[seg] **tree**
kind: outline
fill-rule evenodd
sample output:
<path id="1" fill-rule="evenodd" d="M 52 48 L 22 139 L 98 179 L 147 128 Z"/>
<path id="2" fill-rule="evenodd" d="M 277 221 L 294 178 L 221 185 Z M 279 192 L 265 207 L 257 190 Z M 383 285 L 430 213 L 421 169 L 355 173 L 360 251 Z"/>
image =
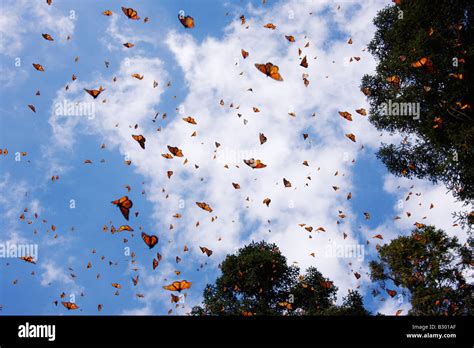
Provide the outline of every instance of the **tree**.
<path id="1" fill-rule="evenodd" d="M 197 306 L 192 309 L 192 315 L 303 315 L 364 315 L 368 314 L 363 305 L 361 296 L 356 292 L 351 291 L 341 307 L 335 304 L 337 290 L 332 281 L 326 278 L 314 267 L 309 268 L 305 275 L 300 275 L 298 267 L 294 266 L 288 266 L 285 258 L 275 244 L 269 244 L 263 241 L 258 243 L 254 242 L 242 248 L 234 255 L 228 255 L 221 265 L 222 275 L 216 279 L 215 284 L 208 284 L 204 291 L 203 307 Z"/>
<path id="2" fill-rule="evenodd" d="M 370 261 L 371 279 L 378 282 L 385 288 L 385 282 L 390 280 L 397 286 L 404 287 L 410 291 L 412 308 L 409 314 L 416 315 L 472 315 L 474 311 L 472 297 L 474 286 L 466 282 L 465 273 L 473 264 L 472 254 L 468 248 L 459 244 L 456 237 L 450 238 L 443 231 L 431 226 L 426 226 L 413 230 L 410 236 L 403 236 L 393 240 L 379 249 L 379 261 Z"/>
<path id="3" fill-rule="evenodd" d="M 365 75 L 361 86 L 370 103 L 370 121 L 377 129 L 402 134 L 405 138 L 399 144 L 382 144 L 377 155 L 392 173 L 399 176 L 425 178 L 435 182 L 443 182 L 456 198 L 468 204 L 474 197 L 474 150 L 472 145 L 474 141 L 473 93 L 474 29 L 472 21 L 474 2 L 467 0 L 401 0 L 399 5 L 390 6 L 380 11 L 374 21 L 377 30 L 368 48 L 378 61 L 375 76 Z M 460 222 L 471 225 L 474 221 L 474 214 L 464 211 Z M 402 115 L 401 108 L 408 105 L 403 103 L 410 103 L 415 107 L 410 115 Z M 413 112 L 419 105 L 419 114 Z M 389 106 L 400 107 L 398 111 Z"/>

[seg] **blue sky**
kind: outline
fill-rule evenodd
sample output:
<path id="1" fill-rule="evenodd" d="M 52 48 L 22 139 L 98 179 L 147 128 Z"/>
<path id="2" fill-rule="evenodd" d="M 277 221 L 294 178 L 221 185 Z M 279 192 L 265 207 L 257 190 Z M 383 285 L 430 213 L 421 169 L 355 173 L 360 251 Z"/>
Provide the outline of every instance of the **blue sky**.
<path id="1" fill-rule="evenodd" d="M 369 309 L 392 315 L 397 309 L 409 309 L 407 301 L 371 296 L 372 285 L 367 275 L 367 262 L 374 257 L 375 245 L 408 233 L 416 220 L 449 229 L 453 223 L 450 215 L 458 206 L 442 186 L 392 177 L 374 155 L 381 141 L 389 142 L 398 137 L 381 136 L 355 108 L 369 108 L 358 88 L 362 75 L 374 71 L 375 61 L 364 49 L 374 33 L 371 18 L 390 2 L 312 1 L 226 1 L 86 1 L 56 0 L 52 3 L 8 0 L 0 17 L 1 41 L 0 148 L 10 151 L 0 159 L 0 195 L 3 208 L 0 213 L 0 243 L 37 244 L 40 251 L 35 266 L 13 257 L 0 260 L 0 303 L 3 314 L 97 314 L 97 304 L 104 306 L 100 314 L 168 314 L 184 314 L 201 301 L 202 289 L 219 274 L 218 264 L 230 253 L 252 240 L 264 239 L 277 243 L 289 262 L 298 262 L 302 269 L 314 265 L 338 285 L 340 300 L 350 288 L 359 287 Z M 53 106 L 66 100 L 76 103 L 95 103 L 95 118 L 55 116 Z M 332 243 L 366 246 L 363 261 L 328 257 L 323 249 Z M 103 233 L 103 225 L 118 227 L 127 223 L 111 201 L 127 195 L 134 201 L 129 223 L 135 232 Z M 175 309 L 162 286 L 183 278 L 193 283 L 184 304 Z M 271 81 L 252 66 L 269 61 L 279 65 L 284 82 Z M 74 296 L 80 310 L 69 311 L 52 303 L 63 293 Z M 268 168 L 253 171 L 244 164 L 240 155 L 259 156 Z M 151 251 L 140 239 L 141 230 L 160 237 L 158 245 Z M 159 155 L 167 152 L 166 145 L 182 147 L 185 157 L 167 160 Z M 176 17 L 181 10 L 195 18 L 196 28 L 185 29 Z M 142 20 L 134 22 L 123 15 L 120 6 L 135 8 Z M 299 223 L 327 229 L 310 239 Z M 107 89 L 94 101 L 82 88 L 96 89 L 101 85 Z M 145 151 L 131 138 L 131 134 L 144 134 L 147 139 Z M 158 251 L 164 256 L 160 266 L 153 272 L 150 264 Z M 214 210 L 211 215 L 195 206 L 195 202 L 207 201 Z M 347 109 L 355 120 L 351 124 L 337 114 Z M 127 246 L 137 255 L 134 266 L 123 250 Z M 299 66 L 299 59 L 307 54 L 310 67 L 306 70 Z M 264 132 L 270 140 L 264 145 L 258 144 L 258 132 Z M 215 252 L 209 259 L 198 248 L 205 245 Z M 282 188 L 281 178 L 289 178 L 295 189 Z M 188 115 L 197 118 L 196 127 L 181 120 Z M 301 73 L 309 73 L 310 86 L 304 88 Z M 347 217 L 336 225 L 338 210 L 343 210 Z M 357 143 L 350 142 L 343 134 L 356 133 Z M 144 74 L 142 82 L 131 78 L 131 72 Z M 32 63 L 43 64 L 45 72 L 34 71 Z M 264 197 L 273 198 L 269 208 L 260 203 Z M 275 31 L 262 27 L 269 21 L 278 26 Z M 110 283 L 123 285 L 118 297 Z M 243 188 L 237 193 L 230 184 L 238 181 Z M 242 48 L 251 52 L 245 61 L 239 53 Z M 134 287 L 130 277 L 140 274 L 139 284 Z M 385 236 L 383 242 L 370 238 L 379 232 Z M 283 36 L 294 34 L 297 42 L 289 43 Z M 348 63 L 351 56 L 362 56 L 361 62 Z M 43 32 L 53 36 L 53 43 L 42 39 Z M 422 194 L 405 201 L 409 191 Z M 355 270 L 364 275 L 358 282 L 352 274 Z M 129 49 L 122 47 L 125 40 L 136 45 Z M 15 152 L 28 152 L 16 162 Z M 132 158 L 131 166 L 123 164 L 126 155 Z M 110 18 L 101 14 L 107 9 L 114 13 Z M 246 26 L 239 23 L 242 13 L 247 19 Z M 257 105 L 262 112 L 255 114 L 250 108 Z M 166 170 L 175 171 L 171 179 L 166 178 Z M 18 219 L 26 207 L 25 222 Z M 363 212 L 370 212 L 370 220 L 364 219 Z M 303 140 L 302 133 L 309 133 L 309 140 Z M 153 79 L 159 82 L 157 89 L 152 87 Z M 300 165 L 305 158 L 311 166 Z M 36 114 L 27 107 L 33 103 Z M 354 199 L 345 200 L 349 191 Z M 299 58 L 297 48 L 305 52 Z M 178 212 L 183 218 L 172 218 Z"/>

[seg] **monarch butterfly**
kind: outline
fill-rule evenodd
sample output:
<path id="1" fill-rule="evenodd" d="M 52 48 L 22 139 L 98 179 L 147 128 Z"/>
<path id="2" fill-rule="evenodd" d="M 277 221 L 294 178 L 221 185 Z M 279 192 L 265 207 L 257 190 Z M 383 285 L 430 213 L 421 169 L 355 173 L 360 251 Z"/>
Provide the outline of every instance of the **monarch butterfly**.
<path id="1" fill-rule="evenodd" d="M 305 67 L 303 68 L 308 68 L 308 66 L 307 57 L 305 56 L 302 60 L 300 64 L 300 66 Z"/>
<path id="2" fill-rule="evenodd" d="M 277 304 L 281 307 L 285 307 L 287 310 L 291 310 L 292 308 L 292 304 L 285 301 L 286 302 L 280 302 Z"/>
<path id="3" fill-rule="evenodd" d="M 175 295 L 171 294 L 171 303 L 178 303 L 180 299 L 180 297 Z"/>
<path id="4" fill-rule="evenodd" d="M 102 14 L 106 16 L 111 16 L 112 15 L 112 11 L 108 10 L 105 10 Z"/>
<path id="5" fill-rule="evenodd" d="M 388 289 L 386 289 L 386 291 L 389 295 L 389 296 L 393 298 L 397 293 L 397 291 Z"/>
<path id="6" fill-rule="evenodd" d="M 196 202 L 196 205 L 200 207 L 202 209 L 206 211 L 211 212 L 213 211 L 211 207 L 208 204 L 204 202 Z"/>
<path id="7" fill-rule="evenodd" d="M 34 63 L 32 64 L 37 71 L 44 71 L 44 69 L 42 65 L 40 64 Z"/>
<path id="8" fill-rule="evenodd" d="M 349 112 L 345 111 L 341 112 L 342 111 L 339 111 L 338 114 L 347 120 L 350 121 L 352 121 L 352 116 Z"/>
<path id="9" fill-rule="evenodd" d="M 240 189 L 240 185 L 237 183 L 232 183 L 232 184 L 235 190 L 236 189 Z"/>
<path id="10" fill-rule="evenodd" d="M 112 283 L 111 285 L 115 288 L 120 289 L 122 288 L 120 284 L 116 283 Z"/>
<path id="11" fill-rule="evenodd" d="M 54 39 L 50 36 L 52 35 L 50 35 L 46 33 L 47 34 L 42 34 L 42 37 L 46 40 L 50 41 L 54 41 Z"/>
<path id="12" fill-rule="evenodd" d="M 133 228 L 132 228 L 128 225 L 123 225 L 119 227 L 118 232 L 125 231 L 134 231 Z"/>
<path id="13" fill-rule="evenodd" d="M 166 290 L 172 291 L 176 291 L 180 292 L 183 290 L 188 289 L 191 287 L 192 283 L 185 280 L 181 280 L 183 281 L 176 281 L 169 285 L 164 286 L 163 288 Z"/>
<path id="14" fill-rule="evenodd" d="M 184 121 L 191 124 L 195 125 L 197 124 L 194 118 L 190 117 L 185 117 L 187 118 L 183 118 Z"/>
<path id="15" fill-rule="evenodd" d="M 133 278 L 132 276 L 132 281 L 134 286 L 136 286 L 138 284 L 139 276 L 138 274 L 136 277 L 137 278 Z"/>
<path id="16" fill-rule="evenodd" d="M 145 149 L 145 145 L 146 139 L 143 135 L 132 135 L 132 138 L 137 141 L 142 149 Z"/>
<path id="17" fill-rule="evenodd" d="M 363 108 L 358 109 L 354 110 L 359 114 L 363 116 L 366 116 L 367 114 L 366 110 Z"/>
<path id="18" fill-rule="evenodd" d="M 265 198 L 262 203 L 267 205 L 267 208 L 271 202 L 271 199 L 269 198 Z"/>
<path id="19" fill-rule="evenodd" d="M 136 12 L 133 8 L 129 8 L 121 7 L 122 10 L 125 15 L 129 18 L 133 20 L 138 20 L 141 18 L 138 15 L 137 10 Z"/>
<path id="20" fill-rule="evenodd" d="M 124 43 L 123 46 L 127 48 L 130 48 L 134 46 L 134 44 L 132 43 L 126 42 L 128 43 Z"/>
<path id="21" fill-rule="evenodd" d="M 291 36 L 286 36 L 285 34 L 285 38 L 290 42 L 295 42 L 295 40 L 294 36 L 290 35 Z"/>
<path id="22" fill-rule="evenodd" d="M 30 104 L 28 106 L 32 111 L 36 113 L 36 109 L 34 105 Z"/>
<path id="23" fill-rule="evenodd" d="M 85 89 L 84 87 L 84 91 L 85 91 L 95 99 L 100 95 L 100 93 L 104 91 L 105 89 L 101 88 L 103 87 L 101 85 L 98 90 L 91 89 L 93 90 Z"/>
<path id="24" fill-rule="evenodd" d="M 424 228 L 425 226 L 425 224 L 416 222 L 413 224 L 417 227 L 415 228 L 421 229 L 419 228 Z"/>
<path id="25" fill-rule="evenodd" d="M 191 29 L 189 28 L 194 28 L 195 25 L 193 17 L 189 16 L 178 15 L 178 17 L 182 25 L 186 28 Z"/>
<path id="26" fill-rule="evenodd" d="M 358 279 L 362 276 L 357 272 L 354 272 L 354 277 L 355 275 L 356 279 Z"/>
<path id="27" fill-rule="evenodd" d="M 386 78 L 386 81 L 392 84 L 393 86 L 398 87 L 400 86 L 400 81 L 399 77 L 395 76 L 397 75 L 393 75 L 391 76 Z"/>
<path id="28" fill-rule="evenodd" d="M 375 235 L 371 238 L 375 238 L 383 240 L 383 236 L 381 234 L 377 234 Z"/>
<path id="29" fill-rule="evenodd" d="M 266 23 L 268 24 L 264 25 L 264 28 L 266 28 L 274 30 L 276 29 L 276 26 L 272 23 Z"/>
<path id="30" fill-rule="evenodd" d="M 259 169 L 264 168 L 267 166 L 259 160 L 256 160 L 252 158 L 248 160 L 244 160 L 245 165 L 246 164 L 253 169 Z"/>
<path id="31" fill-rule="evenodd" d="M 292 186 L 290 181 L 284 178 L 283 179 L 284 186 L 288 188 Z"/>
<path id="32" fill-rule="evenodd" d="M 243 58 L 246 59 L 248 57 L 249 53 L 250 52 L 243 50 L 245 49 L 241 49 L 241 53 Z"/>
<path id="33" fill-rule="evenodd" d="M 137 73 L 135 73 L 131 75 L 133 77 L 139 80 L 143 80 L 144 76 L 145 75 L 141 75 Z"/>
<path id="34" fill-rule="evenodd" d="M 26 262 L 33 263 L 31 264 L 36 264 L 36 263 L 33 258 L 34 257 L 28 256 L 24 256 L 26 257 L 20 257 L 20 259 Z"/>
<path id="35" fill-rule="evenodd" d="M 255 64 L 255 67 L 261 72 L 265 74 L 275 80 L 279 81 L 283 81 L 283 79 L 280 74 L 279 71 L 279 67 L 269 62 L 265 63 L 267 64 Z"/>
<path id="36" fill-rule="evenodd" d="M 214 252 L 206 247 L 201 247 L 200 245 L 200 248 L 202 252 L 203 253 L 205 253 L 209 258 L 212 254 Z"/>
<path id="37" fill-rule="evenodd" d="M 146 245 L 151 249 L 158 243 L 158 237 L 154 235 L 147 235 L 146 233 L 142 232 L 141 236 Z"/>
<path id="38" fill-rule="evenodd" d="M 356 138 L 354 134 L 350 133 L 344 135 L 352 141 L 352 142 L 356 142 Z"/>
<path id="39" fill-rule="evenodd" d="M 133 202 L 130 200 L 129 200 L 127 196 L 124 196 L 119 199 L 111 202 L 113 204 L 117 205 L 119 208 L 122 214 L 127 221 L 129 220 L 129 211 L 132 206 L 133 206 Z"/>
<path id="40" fill-rule="evenodd" d="M 263 144 L 267 141 L 267 137 L 262 133 L 260 133 L 259 136 L 260 143 L 261 145 Z"/>
<path id="41" fill-rule="evenodd" d="M 182 150 L 177 147 L 173 147 L 168 145 L 168 149 L 171 153 L 172 154 L 177 157 L 183 157 L 183 155 Z"/>
<path id="42" fill-rule="evenodd" d="M 331 289 L 333 286 L 333 282 L 329 281 L 322 281 L 321 284 L 322 287 L 327 289 Z"/>
<path id="43" fill-rule="evenodd" d="M 63 306 L 69 310 L 74 310 L 80 308 L 74 303 L 70 302 L 66 302 L 62 301 Z"/>
<path id="44" fill-rule="evenodd" d="M 412 63 L 411 64 L 412 67 L 417 68 L 425 67 L 430 68 L 434 65 L 433 64 L 430 59 L 426 57 L 423 57 L 418 60 Z"/>

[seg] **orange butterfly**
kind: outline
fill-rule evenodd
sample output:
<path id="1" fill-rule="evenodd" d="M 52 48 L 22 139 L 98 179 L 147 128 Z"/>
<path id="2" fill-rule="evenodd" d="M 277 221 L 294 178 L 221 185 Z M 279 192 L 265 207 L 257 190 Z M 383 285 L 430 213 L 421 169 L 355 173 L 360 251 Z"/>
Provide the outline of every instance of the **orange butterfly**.
<path id="1" fill-rule="evenodd" d="M 116 283 L 112 283 L 111 285 L 115 288 L 120 289 L 122 288 L 120 284 Z"/>
<path id="2" fill-rule="evenodd" d="M 142 149 L 145 149 L 145 145 L 146 139 L 143 135 L 132 135 L 132 138 L 137 141 Z"/>
<path id="3" fill-rule="evenodd" d="M 112 15 L 112 11 L 108 10 L 107 10 L 102 13 L 102 14 L 106 16 L 111 16 Z"/>
<path id="4" fill-rule="evenodd" d="M 62 301 L 63 306 L 69 310 L 74 310 L 79 308 L 75 303 L 69 302 L 64 302 Z"/>
<path id="5" fill-rule="evenodd" d="M 433 63 L 432 62 L 429 58 L 425 57 L 423 57 L 418 60 L 412 63 L 411 64 L 412 67 L 417 68 L 425 67 L 427 68 L 431 68 L 433 67 Z"/>
<path id="6" fill-rule="evenodd" d="M 124 231 L 128 231 L 130 232 L 134 231 L 133 228 L 132 228 L 128 225 L 123 225 L 119 227 L 118 232 Z"/>
<path id="7" fill-rule="evenodd" d="M 180 299 L 180 297 L 175 295 L 171 294 L 171 303 L 178 303 Z"/>
<path id="8" fill-rule="evenodd" d="M 137 73 L 135 73 L 131 75 L 133 77 L 139 80 L 143 80 L 144 76 Z"/>
<path id="9" fill-rule="evenodd" d="M 255 67 L 261 72 L 265 74 L 275 80 L 279 81 L 283 81 L 283 79 L 280 74 L 279 71 L 279 67 L 269 62 L 265 63 L 267 64 L 255 64 Z"/>
<path id="10" fill-rule="evenodd" d="M 21 260 L 34 264 L 36 264 L 36 263 L 33 258 L 34 257 L 28 256 L 24 256 L 26 257 L 20 257 Z"/>
<path id="11" fill-rule="evenodd" d="M 43 65 L 34 63 L 32 64 L 37 71 L 44 71 Z"/>
<path id="12" fill-rule="evenodd" d="M 395 75 L 391 76 L 386 78 L 387 82 L 391 83 L 393 86 L 398 87 L 400 86 L 400 78 Z"/>
<path id="13" fill-rule="evenodd" d="M 206 211 L 211 212 L 213 211 L 211 207 L 208 204 L 204 202 L 196 202 L 196 205 L 200 207 L 202 209 Z"/>
<path id="14" fill-rule="evenodd" d="M 188 289 L 191 287 L 192 283 L 185 280 L 181 280 L 183 281 L 176 281 L 169 285 L 164 286 L 163 288 L 166 290 L 172 291 L 176 291 L 180 292 L 183 290 Z"/>
<path id="15" fill-rule="evenodd" d="M 302 60 L 300 64 L 300 66 L 305 67 L 303 68 L 308 68 L 308 66 L 307 57 L 305 56 Z"/>
<path id="16" fill-rule="evenodd" d="M 151 249 L 158 243 L 158 237 L 154 235 L 147 235 L 146 233 L 142 232 L 141 236 L 146 245 Z"/>
<path id="17" fill-rule="evenodd" d="M 359 108 L 361 109 L 356 109 L 355 111 L 360 114 L 360 115 L 365 116 L 367 115 L 367 111 L 363 108 Z"/>
<path id="18" fill-rule="evenodd" d="M 248 160 L 244 160 L 245 165 L 246 164 L 253 169 L 259 169 L 264 168 L 267 166 L 260 161 L 261 160 L 256 160 L 252 158 Z"/>
<path id="19" fill-rule="evenodd" d="M 140 18 L 137 13 L 133 8 L 129 8 L 121 7 L 122 10 L 125 15 L 129 18 L 133 20 L 139 20 Z"/>
<path id="20" fill-rule="evenodd" d="M 200 248 L 202 252 L 202 253 L 206 253 L 206 254 L 209 258 L 212 254 L 214 252 L 206 247 L 201 247 L 200 245 Z"/>
<path id="21" fill-rule="evenodd" d="M 127 196 L 124 196 L 119 199 L 111 202 L 113 204 L 117 205 L 122 213 L 122 214 L 127 221 L 129 220 L 129 211 L 132 206 L 133 206 L 133 202 L 130 200 L 129 200 Z"/>
<path id="22" fill-rule="evenodd" d="M 250 52 L 243 50 L 245 49 L 241 49 L 241 53 L 243 58 L 246 59 L 248 57 L 249 53 Z"/>
<path id="23" fill-rule="evenodd" d="M 352 117 L 350 113 L 346 111 L 340 112 L 342 111 L 337 112 L 344 118 L 349 121 L 352 121 Z"/>
<path id="24" fill-rule="evenodd" d="M 173 147 L 168 145 L 168 149 L 171 153 L 172 154 L 177 157 L 183 157 L 183 155 L 182 150 L 177 147 Z"/>
<path id="25" fill-rule="evenodd" d="M 50 36 L 52 35 L 46 34 L 42 34 L 43 38 L 46 40 L 50 41 L 54 41 L 54 39 Z"/>
<path id="26" fill-rule="evenodd" d="M 189 16 L 178 15 L 178 17 L 182 25 L 186 28 L 194 28 L 195 25 L 193 17 Z"/>
<path id="27" fill-rule="evenodd" d="M 99 96 L 101 92 L 102 92 L 106 89 L 101 88 L 103 87 L 101 85 L 98 90 L 91 89 L 93 90 L 86 89 L 84 88 L 85 91 L 95 99 Z"/>
<path id="28" fill-rule="evenodd" d="M 386 291 L 390 296 L 391 297 L 393 298 L 397 293 L 397 291 L 388 289 L 386 289 Z"/>
<path id="29" fill-rule="evenodd" d="M 136 286 L 138 284 L 139 276 L 138 274 L 136 277 L 137 278 L 133 278 L 132 276 L 132 281 L 134 286 Z"/>
<path id="30" fill-rule="evenodd" d="M 290 42 L 295 42 L 295 40 L 294 36 L 290 35 L 291 36 L 286 36 L 285 34 L 285 38 Z"/>
<path id="31" fill-rule="evenodd" d="M 126 46 L 124 47 L 128 48 L 134 47 L 134 44 L 127 42 L 128 43 L 124 43 L 123 46 Z"/>
<path id="32" fill-rule="evenodd" d="M 184 120 L 184 121 L 191 124 L 195 125 L 197 124 L 194 118 L 192 117 L 187 117 L 182 119 Z"/>
<path id="33" fill-rule="evenodd" d="M 356 138 L 354 134 L 350 133 L 349 133 L 345 135 L 347 136 L 346 137 L 350 139 L 352 142 L 356 142 Z"/>

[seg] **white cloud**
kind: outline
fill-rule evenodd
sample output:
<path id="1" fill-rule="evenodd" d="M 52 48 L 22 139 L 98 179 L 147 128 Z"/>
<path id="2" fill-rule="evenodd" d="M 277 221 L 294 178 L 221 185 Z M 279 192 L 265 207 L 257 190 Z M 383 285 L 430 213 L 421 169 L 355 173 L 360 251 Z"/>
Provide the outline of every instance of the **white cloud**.
<path id="1" fill-rule="evenodd" d="M 162 253 L 167 257 L 162 262 L 159 276 L 142 275 L 147 292 L 146 301 L 165 300 L 163 294 L 151 295 L 156 287 L 164 285 L 164 278 L 174 279 L 174 257 L 181 254 L 185 243 L 190 249 L 179 268 L 194 267 L 205 260 L 214 269 L 224 256 L 252 240 L 266 239 L 277 244 L 290 262 L 297 262 L 303 268 L 313 265 L 334 281 L 340 290 L 340 298 L 361 283 L 363 290 L 370 282 L 366 273 L 366 260 L 325 257 L 326 246 L 335 242 L 339 245 L 365 244 L 365 236 L 357 234 L 351 206 L 345 197 L 352 188 L 353 159 L 358 159 L 363 144 L 372 150 L 377 148 L 381 140 L 392 141 L 386 136 L 381 137 L 367 119 L 355 113 L 355 109 L 368 106 L 359 88 L 361 77 L 375 68 L 374 59 L 363 49 L 373 35 L 372 16 L 385 4 L 379 1 L 363 2 L 357 11 L 345 12 L 345 2 L 338 13 L 333 2 L 304 3 L 293 1 L 263 12 L 249 7 L 246 14 L 250 29 L 245 29 L 237 18 L 228 26 L 222 39 L 209 38 L 197 43 L 190 31 L 184 34 L 172 31 L 166 37 L 166 43 L 184 74 L 184 82 L 189 91 L 178 113 L 169 113 L 169 122 L 150 123 L 165 95 L 164 91 L 168 75 L 160 59 L 140 56 L 123 61 L 116 74 L 118 78 L 116 83 L 100 80 L 75 84 L 69 91 L 69 98 L 76 96 L 75 101 L 90 102 L 91 98 L 83 93 L 82 88 L 104 86 L 107 103 L 101 103 L 102 95 L 95 101 L 97 116 L 93 120 L 75 119 L 60 120 L 52 114 L 50 121 L 55 137 L 64 146 L 73 147 L 75 130 L 79 124 L 85 132 L 100 133 L 113 148 L 130 157 L 138 172 L 147 179 L 147 199 L 153 203 Z M 254 64 L 269 62 L 279 65 L 284 82 L 274 81 L 257 71 Z M 185 153 L 183 158 L 165 159 L 160 155 L 167 152 L 167 145 L 177 146 Z M 253 170 L 242 162 L 246 156 L 261 159 L 268 168 Z M 426 200 L 444 199 L 438 190 L 425 186 Z M 299 223 L 325 228 L 326 232 L 312 232 L 312 240 Z M 146 138 L 146 149 L 142 150 L 132 138 L 131 134 L 143 134 Z M 302 49 L 309 62 L 308 70 L 299 66 L 298 48 Z M 215 210 L 210 214 L 195 206 L 197 201 L 205 201 Z M 350 123 L 339 116 L 338 111 L 351 111 L 354 120 Z M 214 255 L 209 259 L 198 250 L 201 245 L 214 250 Z M 144 307 L 126 313 L 150 313 L 152 306 L 149 301 Z M 335 224 L 340 209 L 348 216 L 341 224 Z M 181 118 L 189 116 L 195 117 L 197 125 L 186 124 Z M 302 80 L 302 73 L 309 73 L 310 86 L 305 88 Z M 258 136 L 261 131 L 268 137 L 267 143 L 260 145 Z M 446 223 L 445 214 L 432 220 L 441 226 Z M 270 21 L 277 25 L 275 32 L 262 27 Z M 328 18 L 327 11 L 334 12 L 339 28 Z M 351 131 L 357 138 L 355 145 L 344 136 Z M 131 73 L 139 73 L 145 76 L 142 82 L 132 78 Z M 245 61 L 239 52 L 243 48 L 251 53 Z M 295 35 L 296 43 L 289 43 L 283 35 Z M 292 188 L 283 187 L 282 178 L 292 181 Z M 266 196 L 272 199 L 269 208 L 261 203 Z M 362 60 L 348 63 L 347 57 L 360 56 Z M 357 271 L 364 275 L 358 282 L 352 274 Z M 240 191 L 232 188 L 232 182 L 240 183 Z M 171 179 L 165 177 L 168 170 L 175 171 Z M 60 91 L 55 102 L 67 97 Z M 302 133 L 311 133 L 310 138 L 303 141 Z M 159 81 L 159 88 L 152 88 L 153 80 Z M 288 19 L 289 10 L 294 12 L 294 19 Z M 181 213 L 182 219 L 172 218 L 175 213 Z M 335 37 L 335 30 L 341 32 L 342 38 Z M 259 107 L 260 113 L 254 113 L 252 107 Z M 309 167 L 301 165 L 304 160 L 309 161 Z M 346 44 L 349 37 L 354 41 L 352 45 Z M 176 227 L 168 232 L 170 222 Z M 115 35 L 117 31 L 113 26 L 110 34 Z M 343 239 L 343 232 L 349 233 L 347 239 Z M 162 132 L 155 131 L 161 124 Z M 137 123 L 138 129 L 129 128 Z M 332 186 L 341 187 L 335 192 Z M 215 142 L 222 144 L 216 149 Z"/>
<path id="2" fill-rule="evenodd" d="M 58 41 L 64 43 L 67 37 L 71 35 L 74 31 L 74 21 L 69 14 L 60 13 L 55 6 L 48 6 L 46 2 L 40 1 L 17 0 L 13 1 L 4 1 L 2 5 L 2 10 L 0 13 L 0 30 L 2 34 L 0 37 L 0 50 L 3 54 L 11 57 L 15 57 L 21 52 L 24 47 L 24 35 L 33 33 L 39 36 L 38 31 L 43 30 L 43 33 L 47 33 L 51 35 Z"/>

